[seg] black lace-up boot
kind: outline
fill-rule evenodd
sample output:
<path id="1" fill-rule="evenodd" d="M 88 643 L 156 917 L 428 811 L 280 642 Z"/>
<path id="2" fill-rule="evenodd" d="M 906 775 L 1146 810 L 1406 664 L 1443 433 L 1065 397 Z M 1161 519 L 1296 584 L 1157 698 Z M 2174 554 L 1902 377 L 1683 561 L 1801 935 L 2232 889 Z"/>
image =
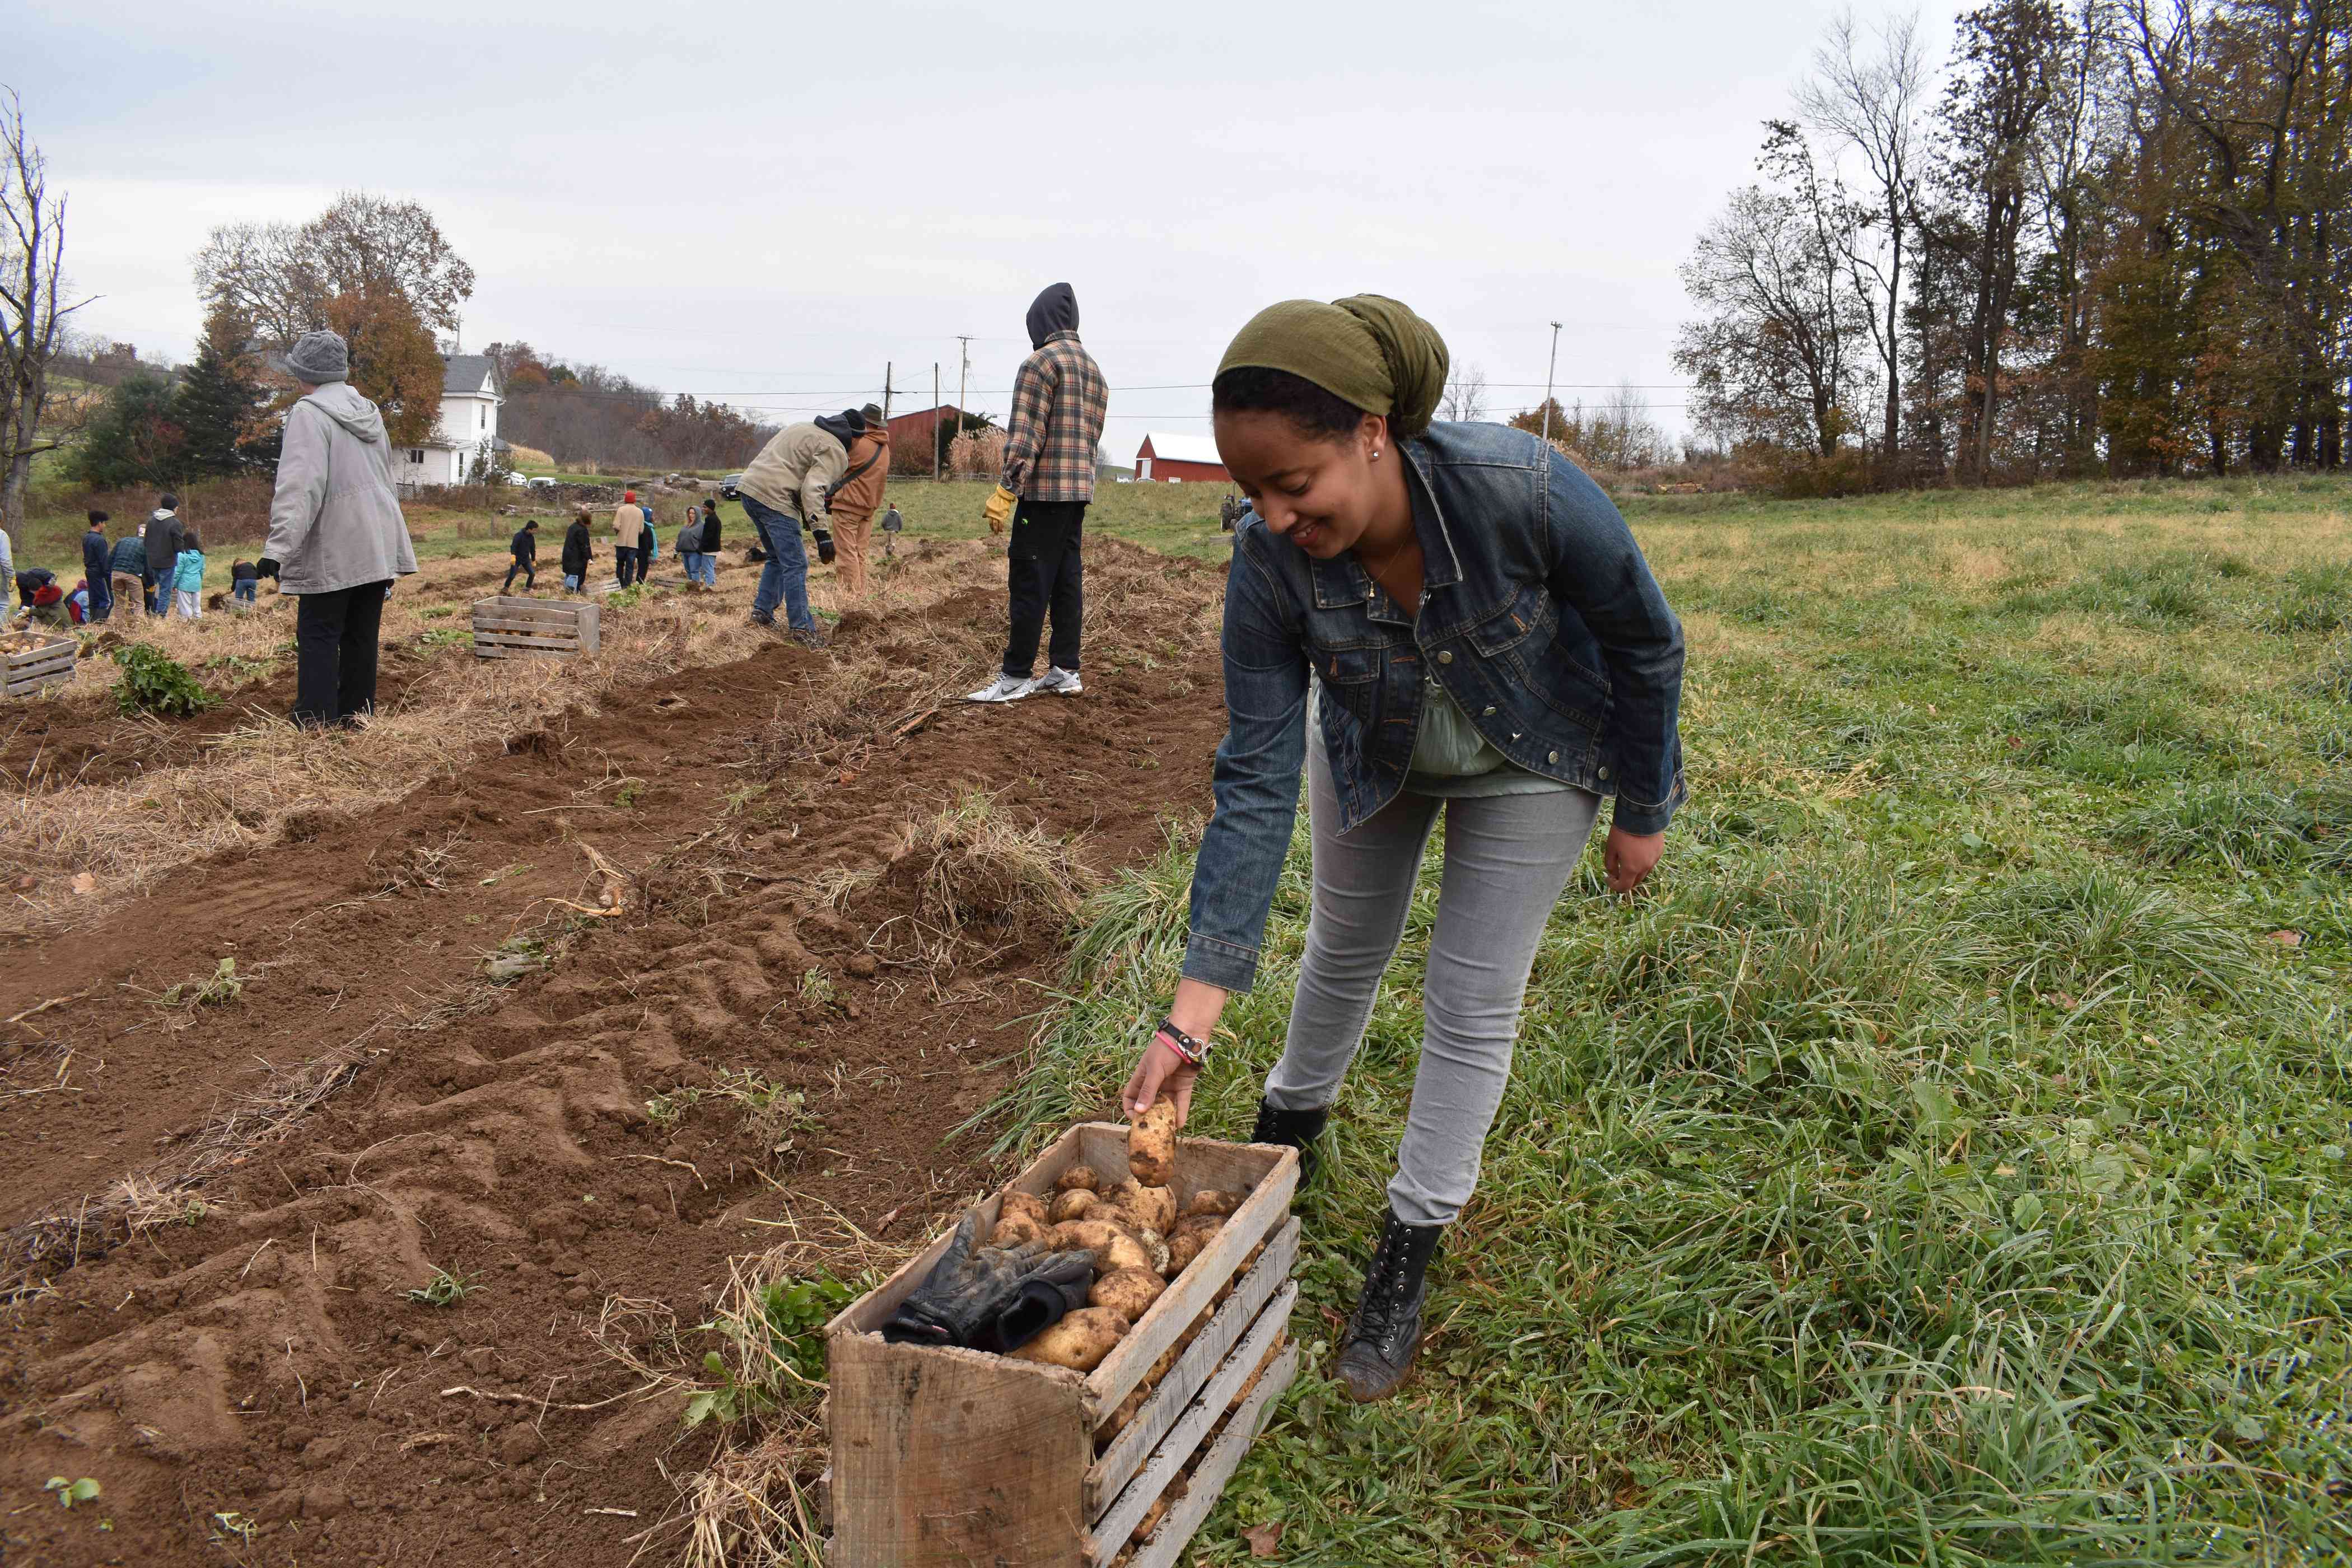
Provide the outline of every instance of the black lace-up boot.
<path id="1" fill-rule="evenodd" d="M 1437 1252 L 1443 1226 L 1410 1226 L 1390 1214 L 1368 1269 L 1365 1284 L 1336 1373 L 1357 1402 L 1386 1398 L 1402 1384 L 1415 1359 L 1422 1339 L 1427 1269 Z"/>
<path id="2" fill-rule="evenodd" d="M 1251 1142 L 1297 1148 L 1300 1154 L 1300 1185 L 1304 1185 L 1314 1171 L 1317 1156 L 1314 1145 L 1329 1119 L 1330 1108 L 1293 1111 L 1276 1108 L 1262 1098 Z"/>

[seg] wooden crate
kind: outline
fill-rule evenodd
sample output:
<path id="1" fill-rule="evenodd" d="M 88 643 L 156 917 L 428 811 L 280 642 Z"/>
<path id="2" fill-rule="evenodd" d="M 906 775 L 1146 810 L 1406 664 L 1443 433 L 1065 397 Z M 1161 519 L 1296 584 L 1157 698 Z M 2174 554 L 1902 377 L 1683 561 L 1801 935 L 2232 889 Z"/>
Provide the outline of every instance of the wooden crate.
<path id="1" fill-rule="evenodd" d="M 77 653 L 77 640 L 69 635 L 60 635 L 52 640 L 23 652 L 8 652 L 5 657 L 5 675 L 0 675 L 0 693 L 9 698 L 36 696 L 47 686 L 69 682 L 74 676 Z"/>
<path id="2" fill-rule="evenodd" d="M 572 657 L 597 652 L 600 647 L 601 604 L 501 595 L 474 602 L 472 612 L 474 650 L 478 658 Z"/>
<path id="3" fill-rule="evenodd" d="M 1286 1341 L 1299 1226 L 1288 1212 L 1299 1169 L 1293 1149 L 1181 1139 L 1175 1188 L 1180 1205 L 1202 1190 L 1251 1188 L 1248 1198 L 1102 1364 L 1089 1374 L 975 1352 L 887 1343 L 878 1331 L 945 1250 L 954 1227 L 828 1325 L 831 1568 L 961 1568 L 969 1563 L 1019 1563 L 1026 1568 L 1104 1568 L 1122 1553 L 1135 1527 L 1189 1463 L 1189 1489 L 1129 1561 L 1138 1568 L 1173 1563 L 1257 1433 L 1259 1420 L 1296 1373 L 1297 1346 Z M 1044 1197 L 1070 1165 L 1083 1163 L 1109 1179 L 1127 1177 L 1125 1127 L 1100 1123 L 1076 1126 L 1010 1184 Z M 1097 1451 L 1097 1433 L 1169 1349 L 1198 1329 L 1125 1427 Z M 996 1223 L 1000 1196 L 980 1205 L 984 1226 Z"/>

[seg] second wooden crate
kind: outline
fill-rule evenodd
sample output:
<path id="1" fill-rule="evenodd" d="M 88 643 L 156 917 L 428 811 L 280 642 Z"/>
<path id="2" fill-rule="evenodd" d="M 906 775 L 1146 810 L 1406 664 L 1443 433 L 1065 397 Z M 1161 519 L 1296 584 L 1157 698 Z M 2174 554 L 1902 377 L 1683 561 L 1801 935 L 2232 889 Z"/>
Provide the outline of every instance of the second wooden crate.
<path id="1" fill-rule="evenodd" d="M 601 604 L 501 595 L 476 601 L 472 607 L 473 649 L 479 658 L 572 657 L 597 652 L 600 647 Z"/>
<path id="2" fill-rule="evenodd" d="M 0 676 L 0 693 L 10 698 L 37 696 L 47 687 L 71 681 L 74 675 L 78 644 L 70 635 L 59 637 L 27 649 L 5 654 L 5 674 Z"/>
<path id="3" fill-rule="evenodd" d="M 1288 1212 L 1299 1172 L 1295 1150 L 1181 1139 L 1175 1188 L 1180 1205 L 1203 1190 L 1248 1188 L 1250 1196 L 1091 1374 L 975 1352 L 888 1343 L 878 1331 L 946 1249 L 945 1235 L 828 1325 L 831 1568 L 935 1568 L 1003 1563 L 1038 1568 L 1105 1568 L 1125 1553 L 1132 1568 L 1159 1568 L 1176 1560 L 1256 1435 L 1259 1422 L 1296 1373 L 1297 1349 L 1286 1337 L 1300 1226 Z M 1097 1123 L 1075 1127 L 1010 1184 L 1045 1197 L 1069 1166 L 1082 1163 L 1113 1182 L 1128 1176 L 1125 1127 Z M 1171 1350 L 1174 1358 L 1115 1436 L 1106 1426 Z M 1164 1501 L 1154 1529 L 1130 1551 L 1130 1538 Z M 1000 1196 L 980 1205 L 984 1227 L 996 1223 Z"/>

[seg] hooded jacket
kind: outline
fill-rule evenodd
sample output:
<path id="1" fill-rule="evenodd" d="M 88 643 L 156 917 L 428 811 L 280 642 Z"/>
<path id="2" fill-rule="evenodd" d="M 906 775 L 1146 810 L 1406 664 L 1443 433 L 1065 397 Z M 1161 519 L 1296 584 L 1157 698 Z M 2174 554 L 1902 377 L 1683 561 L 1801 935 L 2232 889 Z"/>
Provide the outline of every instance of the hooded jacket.
<path id="1" fill-rule="evenodd" d="M 847 470 L 860 470 L 839 485 L 829 499 L 832 510 L 853 521 L 870 516 L 882 500 L 890 460 L 890 450 L 887 428 L 869 426 L 864 434 L 852 442 L 848 450 Z"/>
<path id="2" fill-rule="evenodd" d="M 345 381 L 318 387 L 288 410 L 264 555 L 280 563 L 280 592 L 296 595 L 329 593 L 414 574 L 417 565 L 390 472 L 384 426 L 377 408 Z"/>
<path id="3" fill-rule="evenodd" d="M 1026 323 L 1034 349 L 1016 373 L 1000 471 L 1000 485 L 1027 500 L 1054 502 L 1091 501 L 1096 470 L 1096 454 L 1107 415 L 1108 389 L 1102 372 L 1077 337 L 1077 305 L 1069 284 L 1058 282 L 1041 292 L 1028 310 Z"/>
<path id="4" fill-rule="evenodd" d="M 770 440 L 737 481 L 740 492 L 797 521 L 814 524 L 826 519 L 826 489 L 840 480 L 848 465 L 848 447 L 857 433 L 837 416 L 828 416 L 814 421 L 789 426 Z"/>
<path id="5" fill-rule="evenodd" d="M 160 580 L 171 574 L 179 551 L 183 530 L 176 512 L 159 509 L 151 515 L 146 536 L 147 545 L 146 553 L 150 580 Z"/>
<path id="6" fill-rule="evenodd" d="M 94 584 L 103 582 L 110 574 L 110 544 L 101 530 L 94 525 L 83 536 L 81 541 L 85 579 Z"/>
<path id="7" fill-rule="evenodd" d="M 565 576 L 584 577 L 593 552 L 589 527 L 584 519 L 576 516 L 567 527 L 561 553 L 561 571 Z"/>

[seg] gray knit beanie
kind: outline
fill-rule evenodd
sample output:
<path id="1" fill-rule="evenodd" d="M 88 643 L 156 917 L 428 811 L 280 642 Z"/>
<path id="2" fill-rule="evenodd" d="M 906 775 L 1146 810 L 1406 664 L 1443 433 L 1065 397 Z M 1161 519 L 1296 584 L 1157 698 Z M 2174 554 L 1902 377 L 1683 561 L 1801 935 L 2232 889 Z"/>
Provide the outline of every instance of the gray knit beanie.
<path id="1" fill-rule="evenodd" d="M 286 357 L 288 371 L 304 383 L 320 386 L 346 380 L 349 373 L 346 341 L 333 331 L 321 330 L 305 333 Z"/>

